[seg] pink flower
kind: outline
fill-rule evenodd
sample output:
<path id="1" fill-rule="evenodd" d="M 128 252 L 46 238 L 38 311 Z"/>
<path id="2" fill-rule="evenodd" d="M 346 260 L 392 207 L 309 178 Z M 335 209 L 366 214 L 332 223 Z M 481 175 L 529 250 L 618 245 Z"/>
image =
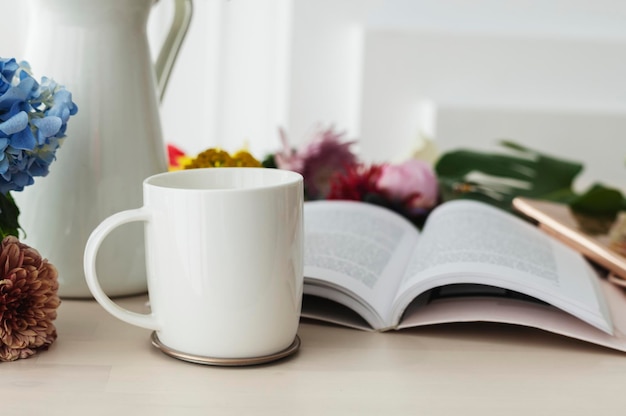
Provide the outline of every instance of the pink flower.
<path id="1" fill-rule="evenodd" d="M 432 168 L 428 163 L 421 160 L 412 159 L 398 165 L 384 165 L 377 184 L 379 189 L 390 199 L 401 203 L 408 209 L 430 209 L 436 205 L 438 198 L 438 185 L 435 173 Z"/>
<path id="2" fill-rule="evenodd" d="M 275 154 L 275 160 L 278 168 L 295 171 L 303 175 L 306 195 L 308 199 L 316 199 L 325 198 L 330 190 L 330 179 L 334 174 L 343 172 L 357 163 L 357 159 L 350 149 L 353 142 L 341 142 L 345 132 L 335 132 L 333 126 L 323 130 L 316 131 L 312 139 L 296 151 L 291 148 L 287 140 L 284 130 L 280 130 L 281 139 L 283 143 L 283 150 Z"/>

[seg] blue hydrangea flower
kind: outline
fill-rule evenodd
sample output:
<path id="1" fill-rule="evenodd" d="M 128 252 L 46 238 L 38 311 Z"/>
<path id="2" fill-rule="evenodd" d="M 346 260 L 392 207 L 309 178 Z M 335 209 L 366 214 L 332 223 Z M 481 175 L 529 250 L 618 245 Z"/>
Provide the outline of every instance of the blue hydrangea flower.
<path id="1" fill-rule="evenodd" d="M 0 58 L 0 193 L 5 194 L 12 190 L 21 191 L 24 187 L 34 183 L 34 177 L 48 175 L 49 166 L 55 159 L 56 152 L 61 144 L 66 131 L 69 118 L 79 110 L 72 100 L 71 93 L 51 79 L 43 77 L 40 84 L 32 77 L 30 67 L 27 62 L 17 62 L 14 58 L 8 59 Z"/>

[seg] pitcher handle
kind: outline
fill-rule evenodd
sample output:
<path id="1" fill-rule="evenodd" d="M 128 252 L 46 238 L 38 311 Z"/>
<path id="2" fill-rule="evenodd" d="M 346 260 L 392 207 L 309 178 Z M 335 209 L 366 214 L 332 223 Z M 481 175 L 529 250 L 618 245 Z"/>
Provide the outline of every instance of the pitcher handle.
<path id="1" fill-rule="evenodd" d="M 157 89 L 159 100 L 162 101 L 169 79 L 173 66 L 188 30 L 191 20 L 193 12 L 193 5 L 192 0 L 174 0 L 175 6 L 174 16 L 172 24 L 168 34 L 158 55 L 155 65 L 155 69 L 157 84 Z"/>

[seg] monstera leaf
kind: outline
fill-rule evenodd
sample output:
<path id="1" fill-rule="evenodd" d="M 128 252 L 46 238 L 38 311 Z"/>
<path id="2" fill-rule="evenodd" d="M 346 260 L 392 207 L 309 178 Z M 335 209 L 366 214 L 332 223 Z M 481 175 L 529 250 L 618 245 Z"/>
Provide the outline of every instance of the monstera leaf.
<path id="1" fill-rule="evenodd" d="M 480 200 L 510 211 L 513 198 L 520 196 L 570 204 L 573 209 L 592 214 L 614 215 L 618 211 L 626 208 L 626 204 L 622 195 L 619 191 L 597 184 L 583 194 L 577 194 L 573 188 L 574 179 L 584 169 L 581 163 L 559 159 L 509 141 L 504 141 L 500 143 L 507 152 L 492 153 L 469 150 L 459 150 L 448 152 L 439 159 L 435 167 L 440 183 L 443 201 L 460 198 Z"/>

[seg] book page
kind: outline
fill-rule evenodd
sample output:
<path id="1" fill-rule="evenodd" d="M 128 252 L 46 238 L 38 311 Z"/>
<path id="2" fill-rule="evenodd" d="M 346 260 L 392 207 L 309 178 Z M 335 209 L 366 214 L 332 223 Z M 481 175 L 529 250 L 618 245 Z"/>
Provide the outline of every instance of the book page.
<path id="1" fill-rule="evenodd" d="M 450 298 L 431 302 L 424 306 L 415 307 L 412 303 L 407 310 L 398 329 L 453 322 L 495 322 L 527 326 L 582 340 L 626 352 L 626 292 L 602 278 L 599 282 L 603 297 L 607 300 L 615 329 L 613 335 L 599 329 L 553 306 L 507 298 L 467 297 Z"/>
<path id="2" fill-rule="evenodd" d="M 348 201 L 314 201 L 305 203 L 304 210 L 305 245 L 304 267 L 305 281 L 304 292 L 319 296 L 323 296 L 351 307 L 361 314 L 369 313 L 365 317 L 377 330 L 388 326 L 391 306 L 408 260 L 420 233 L 411 223 L 392 211 L 372 204 Z"/>
<path id="3" fill-rule="evenodd" d="M 473 201 L 453 201 L 440 206 L 431 215 L 407 268 L 396 304 L 397 320 L 400 313 L 416 295 L 434 287 L 457 283 L 474 283 L 500 287 L 526 294 L 556 306 L 605 331 L 612 331 L 607 307 L 599 293 L 596 277 L 581 255 L 543 233 L 532 225 L 499 209 Z"/>

